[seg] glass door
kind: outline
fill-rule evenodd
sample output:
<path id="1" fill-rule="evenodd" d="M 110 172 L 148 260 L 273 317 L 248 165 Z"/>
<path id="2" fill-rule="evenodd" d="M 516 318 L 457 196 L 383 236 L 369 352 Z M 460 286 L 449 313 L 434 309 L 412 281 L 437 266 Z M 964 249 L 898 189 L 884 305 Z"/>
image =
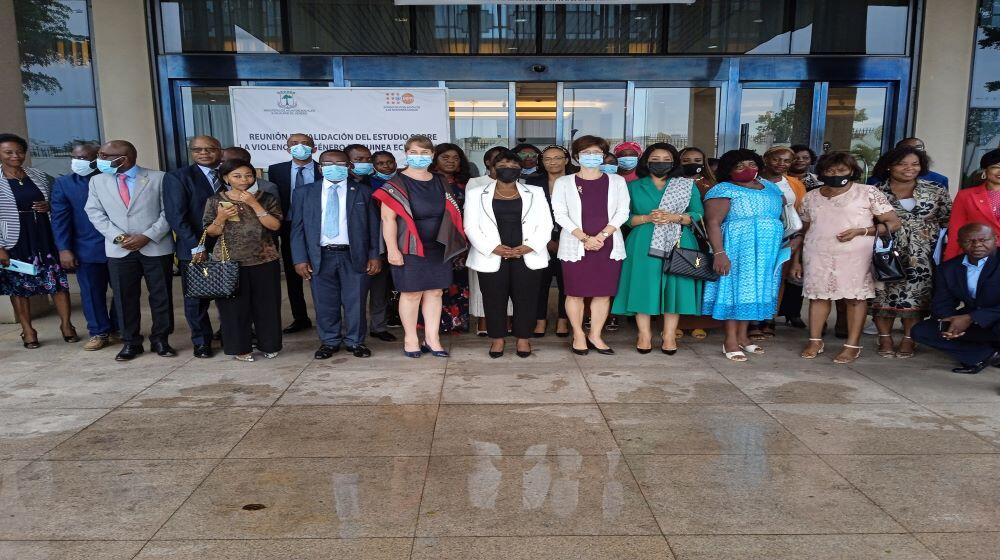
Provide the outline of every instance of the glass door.
<path id="1" fill-rule="evenodd" d="M 718 157 L 718 118 L 720 102 L 719 87 L 656 87 L 643 84 L 634 88 L 632 139 L 644 147 L 656 142 L 667 142 L 680 149 L 690 146 L 698 147 L 710 157 Z"/>
<path id="2" fill-rule="evenodd" d="M 814 88 L 812 84 L 781 86 L 760 86 L 744 83 L 741 96 L 739 127 L 739 147 L 751 149 L 762 155 L 769 147 L 781 145 L 804 144 L 809 145 L 812 127 Z"/>
<path id="3" fill-rule="evenodd" d="M 557 106 L 558 84 L 554 82 L 529 82 L 514 84 L 516 114 L 515 133 L 510 144 L 529 143 L 537 146 L 541 149 L 556 142 L 557 138 Z"/>
<path id="4" fill-rule="evenodd" d="M 509 145 L 509 114 L 508 83 L 447 83 L 451 142 L 462 148 L 470 162 L 483 172 L 482 159 L 485 152 L 491 147 L 497 145 Z"/>
<path id="5" fill-rule="evenodd" d="M 827 97 L 823 138 L 823 151 L 848 151 L 854 154 L 864 173 L 863 180 L 867 179 L 882 151 L 884 144 L 887 107 L 888 88 L 875 86 L 846 86 L 830 85 Z"/>
<path id="6" fill-rule="evenodd" d="M 626 82 L 613 83 L 565 83 L 563 87 L 561 112 L 562 122 L 562 132 L 561 139 L 564 145 L 570 146 L 575 138 L 584 135 L 595 135 L 606 139 L 612 148 L 625 139 L 626 130 L 627 92 Z"/>

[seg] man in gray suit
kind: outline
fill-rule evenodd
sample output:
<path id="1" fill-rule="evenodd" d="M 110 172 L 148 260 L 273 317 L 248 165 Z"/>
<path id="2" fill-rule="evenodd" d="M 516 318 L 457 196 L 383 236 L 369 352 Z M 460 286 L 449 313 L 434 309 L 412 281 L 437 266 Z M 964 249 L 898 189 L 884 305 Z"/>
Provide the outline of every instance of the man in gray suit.
<path id="1" fill-rule="evenodd" d="M 177 356 L 167 341 L 173 330 L 172 289 L 172 265 L 174 246 L 170 225 L 166 219 L 162 195 L 165 188 L 180 188 L 172 177 L 160 171 L 146 169 L 136 165 L 137 154 L 134 146 L 127 141 L 113 140 L 101 146 L 96 162 L 100 175 L 93 176 L 85 209 L 90 220 L 104 238 L 110 277 L 124 347 L 115 358 L 119 361 L 131 360 L 143 352 L 143 339 L 140 333 L 140 311 L 141 281 L 145 279 L 152 318 L 152 327 L 150 333 L 151 350 L 163 357 Z"/>

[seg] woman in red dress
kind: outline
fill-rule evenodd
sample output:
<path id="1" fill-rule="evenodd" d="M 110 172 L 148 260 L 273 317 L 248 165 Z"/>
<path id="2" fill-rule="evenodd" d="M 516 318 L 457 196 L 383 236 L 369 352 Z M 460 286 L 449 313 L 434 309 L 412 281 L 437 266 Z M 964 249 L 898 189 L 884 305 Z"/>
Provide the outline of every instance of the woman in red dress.
<path id="1" fill-rule="evenodd" d="M 948 242 L 942 261 L 961 255 L 963 251 L 958 242 L 958 230 L 966 224 L 976 222 L 990 224 L 996 234 L 1000 236 L 1000 147 L 984 154 L 981 159 L 980 166 L 984 182 L 980 185 L 959 191 L 953 205 L 948 228 Z"/>

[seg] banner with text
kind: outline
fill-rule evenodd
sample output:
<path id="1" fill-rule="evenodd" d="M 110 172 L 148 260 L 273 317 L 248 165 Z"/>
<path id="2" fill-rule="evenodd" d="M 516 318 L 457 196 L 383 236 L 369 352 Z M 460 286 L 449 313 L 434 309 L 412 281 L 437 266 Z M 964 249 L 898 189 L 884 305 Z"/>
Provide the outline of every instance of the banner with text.
<path id="1" fill-rule="evenodd" d="M 318 153 L 328 149 L 340 149 L 349 144 L 362 144 L 374 151 L 383 150 L 393 152 L 401 162 L 405 140 L 415 134 L 427 135 L 436 144 L 449 141 L 449 130 L 447 90 L 443 88 L 388 88 L 272 87 L 232 86 L 230 92 L 234 141 L 251 153 L 255 167 L 262 168 L 289 160 L 286 144 L 289 134 L 304 133 L 314 137 Z"/>

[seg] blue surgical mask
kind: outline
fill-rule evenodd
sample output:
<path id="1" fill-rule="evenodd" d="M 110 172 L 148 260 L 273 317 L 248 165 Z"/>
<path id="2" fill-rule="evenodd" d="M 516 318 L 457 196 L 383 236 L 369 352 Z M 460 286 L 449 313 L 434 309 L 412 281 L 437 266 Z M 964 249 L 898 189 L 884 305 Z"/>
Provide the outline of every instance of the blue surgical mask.
<path id="1" fill-rule="evenodd" d="M 358 162 L 353 164 L 353 170 L 356 175 L 361 176 L 365 176 L 370 175 L 374 172 L 373 163 L 368 163 Z"/>
<path id="2" fill-rule="evenodd" d="M 301 161 L 305 161 L 311 158 L 313 150 L 310 146 L 303 144 L 296 144 L 289 149 L 291 154 L 294 159 Z"/>
<path id="3" fill-rule="evenodd" d="M 384 181 L 387 181 L 394 177 L 396 174 L 395 172 L 390 174 L 386 174 L 379 171 L 375 171 L 374 176 Z"/>
<path id="4" fill-rule="evenodd" d="M 321 168 L 323 177 L 328 181 L 336 183 L 345 180 L 348 176 L 348 167 L 343 165 L 336 165 L 332 164 L 330 165 L 323 165 Z"/>
<path id="5" fill-rule="evenodd" d="M 636 156 L 623 156 L 618 158 L 618 164 L 621 169 L 627 170 L 631 170 L 636 168 L 639 158 Z"/>
<path id="6" fill-rule="evenodd" d="M 607 174 L 616 174 L 619 166 L 614 164 L 601 164 L 599 167 L 600 171 Z"/>
<path id="7" fill-rule="evenodd" d="M 71 170 L 78 175 L 85 177 L 94 172 L 93 161 L 83 159 L 73 158 L 70 163 Z"/>
<path id="8" fill-rule="evenodd" d="M 123 157 L 121 157 L 110 160 L 104 159 L 96 159 L 97 168 L 100 172 L 108 174 L 115 174 L 121 165 L 114 165 L 114 162 L 120 161 Z"/>
<path id="9" fill-rule="evenodd" d="M 526 175 L 533 174 L 538 170 L 537 166 L 535 167 L 522 169 L 522 175 Z"/>
<path id="10" fill-rule="evenodd" d="M 604 154 L 581 154 L 578 159 L 581 167 L 593 169 L 598 167 L 603 164 L 604 158 Z"/>
<path id="11" fill-rule="evenodd" d="M 406 154 L 406 160 L 409 167 L 417 169 L 425 169 L 429 167 L 433 160 L 432 156 L 430 155 Z"/>

